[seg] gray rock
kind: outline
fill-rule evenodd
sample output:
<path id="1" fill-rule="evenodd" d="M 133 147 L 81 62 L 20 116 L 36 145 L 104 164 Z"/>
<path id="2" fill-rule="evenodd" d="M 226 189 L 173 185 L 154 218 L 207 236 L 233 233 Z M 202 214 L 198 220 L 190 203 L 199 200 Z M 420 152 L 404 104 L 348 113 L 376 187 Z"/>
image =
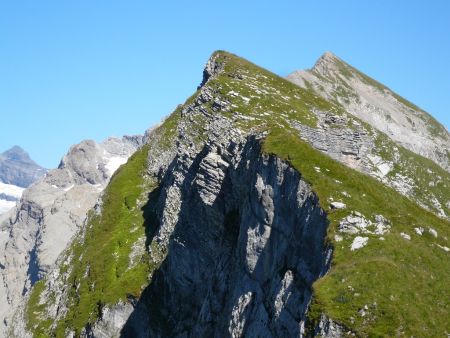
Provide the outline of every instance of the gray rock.
<path id="1" fill-rule="evenodd" d="M 316 328 L 315 336 L 317 336 L 325 338 L 338 338 L 346 336 L 351 336 L 351 331 L 349 335 L 343 328 L 343 327 L 329 318 L 323 315 L 322 315 L 319 323 Z"/>
<path id="2" fill-rule="evenodd" d="M 176 147 L 161 147 L 159 131 L 151 130 L 145 138 L 151 145 L 148 162 L 148 173 L 160 181 L 159 197 L 153 208 L 158 221 L 152 238 L 162 252 L 167 252 L 159 268 L 153 275 L 152 282 L 144 291 L 140 299 L 132 302 L 133 310 L 130 315 L 130 303 L 120 303 L 108 308 L 91 328 L 86 328 L 84 335 L 91 337 L 115 337 L 124 318 L 128 318 L 119 333 L 124 337 L 193 336 L 233 336 L 288 337 L 304 335 L 307 311 L 312 294 L 311 287 L 313 282 L 328 271 L 332 248 L 325 246 L 324 240 L 328 223 L 324 212 L 319 206 L 317 197 L 297 171 L 276 157 L 262 155 L 258 135 L 247 135 L 233 126 L 230 120 L 220 115 L 208 116 L 204 127 L 208 130 L 208 139 L 202 143 L 192 142 L 197 136 L 190 125 L 182 120 L 178 129 L 179 136 Z M 57 269 L 48 275 L 46 286 L 51 290 L 60 290 L 55 310 L 47 309 L 56 318 L 64 312 L 66 295 Z M 202 89 L 196 102 L 181 111 L 186 116 L 204 114 L 201 101 L 210 95 L 207 89 Z"/>
<path id="3" fill-rule="evenodd" d="M 432 160 L 448 172 L 450 171 L 450 135 L 446 129 L 425 112 L 411 104 L 387 88 L 371 79 L 330 53 L 325 53 L 311 70 L 295 72 L 286 77 L 292 82 L 337 105 L 330 111 L 316 110 L 317 126 L 313 127 L 294 121 L 290 122 L 299 132 L 299 136 L 319 150 L 350 167 L 374 177 L 378 180 L 396 190 L 424 208 L 433 212 L 443 218 L 449 218 L 448 211 L 444 210 L 447 200 L 439 190 L 433 192 L 435 176 L 430 168 L 423 174 L 423 166 L 411 163 L 405 150 L 399 150 L 399 145 Z M 431 192 L 425 194 L 421 192 L 430 188 Z M 444 181 L 449 184 L 447 175 Z M 423 175 L 427 184 L 424 186 Z"/>

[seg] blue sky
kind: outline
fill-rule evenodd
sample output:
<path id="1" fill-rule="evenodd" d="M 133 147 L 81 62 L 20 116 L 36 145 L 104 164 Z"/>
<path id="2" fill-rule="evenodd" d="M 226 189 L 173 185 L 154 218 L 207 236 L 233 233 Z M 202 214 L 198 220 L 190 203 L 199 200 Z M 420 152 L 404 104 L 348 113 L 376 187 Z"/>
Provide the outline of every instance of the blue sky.
<path id="1" fill-rule="evenodd" d="M 212 52 L 217 49 L 224 49 L 244 57 L 280 75 L 286 75 L 296 69 L 310 68 L 323 52 L 330 50 L 357 68 L 378 80 L 427 111 L 449 128 L 450 122 L 450 1 L 394 1 L 390 0 L 364 1 L 312 1 L 174 1 L 67 1 L 0 1 L 0 152 L 16 144 L 26 149 L 37 162 L 49 168 L 55 167 L 71 145 L 87 138 L 99 141 L 109 136 L 141 133 L 168 114 L 194 92 L 201 79 L 203 66 Z"/>

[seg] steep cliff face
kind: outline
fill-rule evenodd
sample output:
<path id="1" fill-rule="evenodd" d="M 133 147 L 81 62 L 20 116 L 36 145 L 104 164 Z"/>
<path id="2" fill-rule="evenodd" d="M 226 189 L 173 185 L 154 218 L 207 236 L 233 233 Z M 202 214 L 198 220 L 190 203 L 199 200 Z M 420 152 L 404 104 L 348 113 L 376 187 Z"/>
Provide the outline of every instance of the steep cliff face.
<path id="1" fill-rule="evenodd" d="M 16 337 L 35 336 L 80 337 L 227 336 L 297 337 L 320 335 L 324 337 L 386 335 L 439 336 L 450 330 L 445 320 L 448 316 L 447 300 L 438 290 L 444 290 L 449 280 L 449 224 L 428 201 L 432 192 L 441 207 L 449 192 L 449 174 L 433 162 L 407 150 L 345 110 L 339 103 L 319 96 L 313 90 L 301 88 L 232 54 L 216 51 L 207 63 L 201 87 L 159 126 L 145 136 L 146 143 L 114 176 L 95 207 L 53 269 L 33 289 L 26 304 L 19 308 L 9 334 Z M 407 168 L 412 187 L 408 190 L 394 184 L 396 175 L 406 176 Z M 419 188 L 431 181 L 437 183 L 421 194 Z M 416 203 L 421 203 L 435 213 L 428 212 Z"/>
<path id="2" fill-rule="evenodd" d="M 262 155 L 258 141 L 252 138 L 241 143 L 209 144 L 193 158 L 178 160 L 164 178 L 154 207 L 155 219 L 149 228 L 153 238 L 168 253 L 153 276 L 152 283 L 144 292 L 122 331 L 122 335 L 132 337 L 196 336 L 235 337 L 248 336 L 271 337 L 284 337 L 299 336 L 304 330 L 307 309 L 311 299 L 313 282 L 327 271 L 331 253 L 324 241 L 328 222 L 315 194 L 294 168 L 274 156 Z M 178 212 L 170 218 L 165 217 L 167 205 L 179 205 Z"/>
<path id="3" fill-rule="evenodd" d="M 5 329 L 4 325 L 9 325 L 9 321 L 13 311 L 36 282 L 46 275 L 55 262 L 57 258 L 66 247 L 85 219 L 87 211 L 93 207 L 100 193 L 104 188 L 112 175 L 119 165 L 124 163 L 140 144 L 140 138 L 129 138 L 119 139 L 112 138 L 100 144 L 91 141 L 85 141 L 71 148 L 58 169 L 49 171 L 45 177 L 29 188 L 25 190 L 21 199 L 17 206 L 6 215 L 0 226 L 1 241 L 0 245 L 0 314 L 2 330 L 0 336 Z"/>

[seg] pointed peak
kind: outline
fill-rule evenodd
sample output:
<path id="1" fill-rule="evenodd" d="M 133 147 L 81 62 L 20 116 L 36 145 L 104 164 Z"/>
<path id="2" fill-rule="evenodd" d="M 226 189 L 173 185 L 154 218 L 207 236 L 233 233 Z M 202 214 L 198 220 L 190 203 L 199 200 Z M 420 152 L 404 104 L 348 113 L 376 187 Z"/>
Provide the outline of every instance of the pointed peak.
<path id="1" fill-rule="evenodd" d="M 209 79 L 213 77 L 223 69 L 223 63 L 219 61 L 221 55 L 223 54 L 227 54 L 229 53 L 219 50 L 212 53 L 212 54 L 208 60 L 204 68 L 203 72 L 203 76 L 201 84 L 198 87 L 198 89 L 204 86 Z"/>
<path id="2" fill-rule="evenodd" d="M 23 161 L 27 161 L 31 160 L 29 154 L 23 149 L 19 146 L 18 145 L 14 145 L 13 147 L 3 153 L 2 155 L 11 160 Z"/>
<path id="3" fill-rule="evenodd" d="M 316 61 L 312 70 L 322 75 L 326 76 L 335 73 L 339 73 L 345 76 L 345 77 L 349 77 L 353 75 L 353 67 L 331 52 L 327 52 L 323 53 L 321 57 Z"/>
<path id="4" fill-rule="evenodd" d="M 326 52 L 322 54 L 322 55 L 319 59 L 335 61 L 333 60 L 339 60 L 339 59 L 335 54 L 330 51 L 326 51 Z"/>
<path id="5" fill-rule="evenodd" d="M 318 66 L 316 65 L 330 64 L 334 64 L 338 62 L 343 62 L 342 60 L 333 53 L 330 51 L 326 51 L 326 52 L 322 54 L 316 62 L 314 67 Z"/>
<path id="6" fill-rule="evenodd" d="M 236 68 L 245 67 L 251 64 L 250 62 L 232 53 L 222 50 L 218 50 L 213 52 L 206 64 L 203 73 L 203 78 L 201 83 L 198 89 L 204 86 L 209 79 L 214 77 L 225 70 L 225 64 L 231 65 L 232 68 Z"/>
<path id="7" fill-rule="evenodd" d="M 24 149 L 17 145 L 15 145 L 8 150 L 6 151 L 9 152 L 25 152 Z"/>

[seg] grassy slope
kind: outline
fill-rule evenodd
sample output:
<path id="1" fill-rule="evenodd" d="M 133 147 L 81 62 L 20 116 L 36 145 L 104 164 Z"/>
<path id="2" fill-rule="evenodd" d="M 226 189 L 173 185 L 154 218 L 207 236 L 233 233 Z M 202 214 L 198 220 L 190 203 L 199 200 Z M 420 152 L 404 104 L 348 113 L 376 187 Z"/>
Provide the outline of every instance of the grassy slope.
<path id="1" fill-rule="evenodd" d="M 56 323 L 56 337 L 65 337 L 66 329 L 73 329 L 78 335 L 85 324 L 94 322 L 97 317 L 102 306 L 109 304 L 114 304 L 129 297 L 139 297 L 141 290 L 148 282 L 148 276 L 153 267 L 146 252 L 136 259 L 136 263 L 130 267 L 129 257 L 134 243 L 141 237 L 145 236 L 143 213 L 141 209 L 146 200 L 147 193 L 153 188 L 153 183 L 145 178 L 146 163 L 148 149 L 147 145 L 134 154 L 114 175 L 104 193 L 102 200 L 102 214 L 98 215 L 91 211 L 86 233 L 76 239 L 66 254 L 71 260 L 71 266 L 65 283 L 70 287 L 68 302 L 68 311 L 61 321 Z M 40 301 L 40 294 L 43 290 L 44 282 L 39 282 L 33 289 L 26 311 L 28 320 L 27 327 L 37 336 L 46 336 L 49 332 L 50 323 L 42 311 L 45 307 Z M 67 265 L 61 265 L 61 273 L 68 269 Z M 54 298 L 50 294 L 49 301 Z"/>
<path id="2" fill-rule="evenodd" d="M 382 185 L 374 179 L 350 169 L 315 150 L 296 136 L 283 130 L 274 128 L 264 144 L 264 150 L 287 159 L 311 183 L 330 219 L 329 240 L 333 241 L 339 221 L 352 210 L 359 211 L 369 218 L 376 214 L 382 214 L 392 222 L 391 234 L 384 235 L 384 242 L 369 234 L 368 246 L 353 252 L 348 250 L 354 235 L 345 236 L 342 242 L 334 243 L 335 249 L 332 268 L 329 274 L 315 284 L 315 302 L 311 313 L 317 317 L 322 312 L 360 334 L 394 336 L 399 332 L 403 332 L 407 335 L 435 337 L 450 331 L 448 321 L 450 298 L 446 291 L 450 276 L 449 254 L 432 244 L 436 243 L 448 246 L 448 241 L 442 237 L 449 235 L 449 224 L 420 208 L 393 190 Z M 331 211 L 326 202 L 330 196 L 342 199 L 347 205 L 347 210 Z M 429 234 L 424 234 L 421 238 L 412 231 L 415 226 L 433 227 L 439 234 L 438 240 Z M 357 312 L 367 304 L 370 314 L 363 317 Z M 399 236 L 402 231 L 412 236 L 411 242 Z M 351 199 L 340 195 L 343 190 L 350 193 Z M 315 170 L 316 166 L 321 168 L 320 173 Z"/>

